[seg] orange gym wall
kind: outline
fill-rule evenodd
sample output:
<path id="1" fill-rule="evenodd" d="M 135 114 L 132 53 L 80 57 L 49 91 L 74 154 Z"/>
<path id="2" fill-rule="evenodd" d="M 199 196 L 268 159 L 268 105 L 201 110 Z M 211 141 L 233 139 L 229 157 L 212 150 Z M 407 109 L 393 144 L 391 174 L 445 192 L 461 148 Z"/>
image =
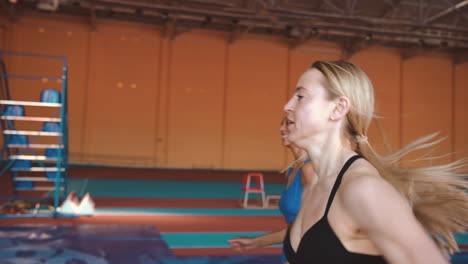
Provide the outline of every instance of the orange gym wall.
<path id="1" fill-rule="evenodd" d="M 223 164 L 223 122 L 225 114 L 224 106 L 225 86 L 225 73 L 224 69 L 227 62 L 225 57 L 226 49 L 222 38 L 212 36 L 205 38 L 200 38 L 194 35 L 182 35 L 172 43 L 171 52 L 171 60 L 169 68 L 170 74 L 169 92 L 167 98 L 168 103 L 167 136 L 167 150 L 165 160 L 168 167 L 221 168 Z"/>
<path id="2" fill-rule="evenodd" d="M 277 39 L 250 35 L 227 45 L 228 34 L 210 31 L 195 31 L 179 35 L 172 41 L 161 35 L 162 29 L 152 25 L 99 21 L 96 30 L 91 30 L 85 19 L 83 23 L 71 22 L 65 17 L 50 16 L 46 18 L 27 16 L 14 23 L 6 22 L 0 38 L 0 46 L 5 50 L 67 56 L 69 69 L 70 158 L 72 162 L 125 166 L 232 169 L 282 169 L 292 158 L 281 146 L 278 131 L 284 104 L 291 95 L 298 77 L 316 59 L 336 60 L 340 58 L 342 49 L 336 44 L 315 41 L 292 51 Z M 468 109 L 464 102 L 468 99 L 468 63 L 453 66 L 450 60 L 440 57 L 415 57 L 404 61 L 394 49 L 373 48 L 354 55 L 350 60 L 359 65 L 368 73 L 375 87 L 377 121 L 371 127 L 368 135 L 382 153 L 393 151 L 423 135 L 438 131 L 448 138 L 430 155 L 439 155 L 456 152 L 455 157 L 460 158 L 468 155 L 467 123 Z M 61 70 L 56 61 L 8 57 L 9 72 L 59 77 Z M 42 89 L 60 87 L 60 83 L 53 81 L 26 81 L 16 80 L 11 82 L 13 96 L 27 100 L 37 100 Z M 452 160 L 451 155 L 443 160 Z"/>
<path id="3" fill-rule="evenodd" d="M 453 98 L 453 103 L 452 108 L 454 113 L 453 118 L 453 132 L 454 134 L 452 142 L 453 144 L 452 149 L 455 153 L 455 158 L 458 159 L 468 156 L 468 138 L 467 140 L 468 131 L 468 63 L 464 63 L 456 66 L 452 73 L 452 77 L 454 80 Z"/>
<path id="4" fill-rule="evenodd" d="M 440 156 L 452 152 L 453 130 L 454 115 L 453 108 L 453 82 L 452 65 L 450 61 L 445 59 L 429 57 L 421 57 L 406 61 L 403 65 L 403 77 L 401 106 L 402 110 L 401 135 L 402 144 L 407 144 L 421 136 L 428 133 L 440 131 L 441 135 L 449 137 L 439 145 L 429 156 Z M 452 156 L 447 156 L 438 162 L 446 162 L 451 160 Z M 414 154 L 414 158 L 419 157 Z"/>

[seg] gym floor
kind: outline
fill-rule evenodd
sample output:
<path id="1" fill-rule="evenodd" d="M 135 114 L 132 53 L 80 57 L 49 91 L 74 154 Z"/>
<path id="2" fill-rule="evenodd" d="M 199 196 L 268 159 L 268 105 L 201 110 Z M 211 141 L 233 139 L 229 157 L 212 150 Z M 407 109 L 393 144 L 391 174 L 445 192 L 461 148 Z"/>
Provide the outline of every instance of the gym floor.
<path id="1" fill-rule="evenodd" d="M 46 205 L 20 215 L 2 214 L 0 221 L 0 263 L 174 263 L 193 264 L 224 263 L 263 264 L 280 263 L 281 244 L 245 252 L 241 254 L 230 249 L 227 240 L 239 236 L 253 236 L 284 228 L 284 221 L 279 211 L 273 206 L 267 209 L 243 209 L 239 206 L 242 172 L 177 171 L 162 171 L 139 169 L 98 168 L 70 168 L 69 190 L 75 190 L 79 196 L 90 193 L 96 205 L 96 212 L 93 216 L 64 217 L 52 218 Z M 265 174 L 266 194 L 280 194 L 284 186 L 282 175 L 273 173 Z M 452 258 L 452 263 L 468 263 L 468 234 L 457 234 L 456 236 L 462 250 Z M 3 179 L 2 186 L 9 184 Z"/>

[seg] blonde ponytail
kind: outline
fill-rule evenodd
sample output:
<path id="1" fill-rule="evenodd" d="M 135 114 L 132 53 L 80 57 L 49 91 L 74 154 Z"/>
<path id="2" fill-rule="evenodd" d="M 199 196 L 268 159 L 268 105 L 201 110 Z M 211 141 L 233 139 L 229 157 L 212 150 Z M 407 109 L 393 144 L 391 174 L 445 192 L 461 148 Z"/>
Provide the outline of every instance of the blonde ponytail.
<path id="1" fill-rule="evenodd" d="M 440 248 L 449 253 L 452 253 L 458 249 L 453 232 L 465 232 L 468 225 L 468 202 L 466 192 L 468 188 L 468 182 L 463 178 L 468 175 L 461 173 L 456 173 L 468 165 L 468 160 L 464 159 L 449 164 L 420 168 L 404 168 L 397 166 L 405 155 L 415 150 L 431 146 L 439 142 L 430 140 L 434 137 L 432 136 L 423 138 L 404 148 L 398 152 L 386 157 L 379 156 L 372 145 L 367 141 L 358 141 L 358 153 L 364 157 L 379 171 L 380 175 L 397 189 L 408 201 L 411 206 L 416 217 L 424 227 L 429 234 L 433 237 Z"/>

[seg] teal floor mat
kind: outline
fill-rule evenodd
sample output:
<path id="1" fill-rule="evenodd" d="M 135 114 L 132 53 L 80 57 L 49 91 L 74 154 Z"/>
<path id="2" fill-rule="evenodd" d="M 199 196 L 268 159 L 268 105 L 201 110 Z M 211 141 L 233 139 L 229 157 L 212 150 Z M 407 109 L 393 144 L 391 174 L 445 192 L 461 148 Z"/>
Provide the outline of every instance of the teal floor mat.
<path id="1" fill-rule="evenodd" d="M 230 247 L 228 240 L 233 238 L 242 236 L 247 237 L 253 237 L 265 234 L 265 232 L 195 232 L 191 233 L 185 232 L 173 232 L 169 233 L 161 233 L 161 235 L 166 242 L 170 248 L 192 248 L 215 247 Z M 457 233 L 455 235 L 458 245 L 466 245 L 468 241 L 468 233 Z M 281 244 L 278 244 L 274 246 L 281 246 Z"/>
<path id="2" fill-rule="evenodd" d="M 213 233 L 201 232 L 199 233 L 161 233 L 162 238 L 164 239 L 170 248 L 189 248 L 220 247 L 230 247 L 228 240 L 233 238 L 242 236 L 247 237 L 252 237 L 262 235 L 266 232 L 219 232 Z M 277 247 L 282 245 L 278 244 Z"/>
<path id="3" fill-rule="evenodd" d="M 456 233 L 455 236 L 455 238 L 458 244 L 463 245 L 468 245 L 468 233 Z"/>
<path id="4" fill-rule="evenodd" d="M 89 192 L 94 197 L 109 197 L 132 198 L 204 198 L 237 199 L 240 197 L 241 189 L 241 182 L 233 182 L 193 181 L 179 181 L 157 180 L 133 180 L 111 179 L 69 179 L 69 191 L 77 191 L 79 195 Z M 285 184 L 273 183 L 265 183 L 266 194 L 281 194 L 284 188 Z"/>

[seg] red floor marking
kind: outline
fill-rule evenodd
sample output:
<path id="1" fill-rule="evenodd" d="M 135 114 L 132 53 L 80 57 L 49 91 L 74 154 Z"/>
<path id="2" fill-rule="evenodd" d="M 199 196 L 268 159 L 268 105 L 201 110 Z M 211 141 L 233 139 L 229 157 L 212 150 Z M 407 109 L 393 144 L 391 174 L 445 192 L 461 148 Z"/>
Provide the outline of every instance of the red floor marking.
<path id="1" fill-rule="evenodd" d="M 266 232 L 281 229 L 285 227 L 285 223 L 283 217 L 279 216 L 222 216 L 200 215 L 156 215 L 134 216 L 122 216 L 85 216 L 74 218 L 33 218 L 23 219 L 19 218 L 15 219 L 1 219 L 0 225 L 35 224 L 69 224 L 73 225 L 86 224 L 147 224 L 154 225 L 159 232 Z"/>
<path id="2" fill-rule="evenodd" d="M 97 207 L 109 207 L 116 208 L 121 207 L 144 208 L 144 207 L 149 208 L 211 208 L 236 209 L 240 208 L 238 199 L 209 199 L 189 198 L 191 199 L 183 198 L 111 198 L 97 197 L 93 199 Z"/>

